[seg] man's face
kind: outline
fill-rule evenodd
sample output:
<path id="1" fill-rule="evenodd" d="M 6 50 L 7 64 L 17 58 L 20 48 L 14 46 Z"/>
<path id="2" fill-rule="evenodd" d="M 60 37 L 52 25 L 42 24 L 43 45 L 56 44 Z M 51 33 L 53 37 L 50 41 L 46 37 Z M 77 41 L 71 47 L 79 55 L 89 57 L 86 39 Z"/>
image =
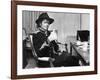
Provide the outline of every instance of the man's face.
<path id="1" fill-rule="evenodd" d="M 45 30 L 48 30 L 49 26 L 50 25 L 48 20 L 46 19 L 44 19 L 40 24 L 41 28 Z"/>

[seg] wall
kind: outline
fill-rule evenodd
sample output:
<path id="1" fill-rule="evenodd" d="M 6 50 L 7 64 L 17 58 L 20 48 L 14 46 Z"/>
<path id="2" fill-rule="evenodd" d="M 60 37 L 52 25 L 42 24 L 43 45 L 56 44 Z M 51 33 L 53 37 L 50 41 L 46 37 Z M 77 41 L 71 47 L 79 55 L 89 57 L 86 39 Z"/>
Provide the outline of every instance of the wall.
<path id="1" fill-rule="evenodd" d="M 11 68 L 11 6 L 10 2 L 11 4 L 10 0 L 0 0 L 0 80 L 10 80 Z M 29 79 L 32 80 L 75 80 L 73 79 L 78 80 L 100 80 L 100 70 L 99 66 L 100 68 L 100 62 L 99 64 L 100 58 L 99 59 L 100 55 L 100 54 L 98 54 L 98 71 L 98 75 L 89 75 L 73 76 L 61 77 L 49 78 Z M 99 9 L 98 13 L 99 15 L 100 13 L 100 4 L 99 6 L 100 1 L 98 0 L 49 0 L 47 1 L 50 2 L 65 3 L 69 3 L 84 4 L 90 4 L 95 5 L 97 4 L 99 8 L 98 11 Z M 99 46 L 100 42 L 99 41 L 98 43 L 98 47 L 99 50 L 100 45 Z M 46 1 L 48 0 L 37 0 L 38 1 Z M 98 17 L 98 21 L 99 21 L 99 19 L 100 21 L 100 15 Z M 100 28 L 98 27 L 98 34 L 99 34 L 99 32 Z M 100 37 L 98 36 L 98 42 L 100 39 Z M 98 49 L 98 53 L 100 52 L 100 49 L 99 51 Z M 99 22 L 98 23 L 99 24 L 97 25 L 100 26 Z M 34 1 L 36 1 L 34 0 L 32 0 Z"/>
<path id="2" fill-rule="evenodd" d="M 89 30 L 89 25 L 90 27 L 89 23 L 90 19 L 89 21 L 90 17 L 89 14 L 81 14 L 81 29 L 84 30 Z"/>
<path id="3" fill-rule="evenodd" d="M 51 25 L 50 29 L 57 29 L 58 31 L 58 40 L 62 42 L 63 43 L 67 42 L 66 41 L 66 37 L 70 35 L 74 35 L 75 36 L 77 30 L 80 29 L 80 14 L 76 14 L 66 13 L 49 13 L 50 16 L 55 19 L 55 22 Z"/>

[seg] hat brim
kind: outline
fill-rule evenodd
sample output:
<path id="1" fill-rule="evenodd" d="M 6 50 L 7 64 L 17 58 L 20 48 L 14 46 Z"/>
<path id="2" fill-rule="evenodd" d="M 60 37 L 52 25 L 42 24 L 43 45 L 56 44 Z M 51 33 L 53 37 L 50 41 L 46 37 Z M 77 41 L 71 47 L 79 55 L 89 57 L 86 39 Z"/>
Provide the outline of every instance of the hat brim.
<path id="1" fill-rule="evenodd" d="M 54 19 L 50 18 L 40 18 L 36 20 L 36 22 L 37 24 L 43 20 L 46 19 L 48 20 L 50 24 L 54 22 Z"/>

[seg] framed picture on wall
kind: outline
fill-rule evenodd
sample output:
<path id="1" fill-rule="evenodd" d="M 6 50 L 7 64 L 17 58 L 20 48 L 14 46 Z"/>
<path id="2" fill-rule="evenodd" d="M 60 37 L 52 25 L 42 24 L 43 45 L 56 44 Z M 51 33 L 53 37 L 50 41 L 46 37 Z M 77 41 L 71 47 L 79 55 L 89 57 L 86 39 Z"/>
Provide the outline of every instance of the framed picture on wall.
<path id="1" fill-rule="evenodd" d="M 65 76 L 84 75 L 97 74 L 97 6 L 95 5 L 89 5 L 73 4 L 53 3 L 41 2 L 21 1 L 11 1 L 11 78 L 14 79 L 36 78 L 49 77 Z"/>

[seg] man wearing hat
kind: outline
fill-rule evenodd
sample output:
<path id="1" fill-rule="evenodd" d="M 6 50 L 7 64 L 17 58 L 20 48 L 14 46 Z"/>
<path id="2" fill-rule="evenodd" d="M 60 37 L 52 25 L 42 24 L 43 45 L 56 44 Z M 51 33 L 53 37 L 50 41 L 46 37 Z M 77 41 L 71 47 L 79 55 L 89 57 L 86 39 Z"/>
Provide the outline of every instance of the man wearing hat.
<path id="1" fill-rule="evenodd" d="M 51 33 L 52 32 L 48 31 L 48 29 L 51 23 L 52 24 L 54 21 L 54 19 L 49 17 L 47 13 L 44 13 L 40 14 L 40 15 L 36 21 L 37 26 L 38 30 L 34 35 L 33 33 L 33 44 L 35 51 L 37 55 L 37 56 L 42 57 L 52 57 L 56 59 L 53 61 L 54 66 L 67 66 L 68 65 L 71 60 L 69 60 L 73 58 L 71 56 L 67 56 L 66 53 L 63 54 L 59 56 L 60 55 L 56 55 L 54 54 L 56 51 L 56 54 L 59 49 L 59 47 L 55 41 L 56 40 L 51 39 L 53 40 L 49 40 L 48 36 L 49 37 Z M 68 64 L 66 64 L 67 62 Z"/>
<path id="2" fill-rule="evenodd" d="M 50 35 L 50 31 L 48 31 L 48 29 L 50 25 L 50 24 L 54 22 L 54 19 L 50 18 L 47 13 L 42 13 L 42 15 L 41 13 L 39 17 L 36 21 L 36 22 L 38 30 L 35 35 L 34 33 L 33 36 L 33 44 L 36 52 L 39 57 L 49 57 L 50 56 L 49 49 L 50 49 L 48 43 L 48 36 Z"/>

